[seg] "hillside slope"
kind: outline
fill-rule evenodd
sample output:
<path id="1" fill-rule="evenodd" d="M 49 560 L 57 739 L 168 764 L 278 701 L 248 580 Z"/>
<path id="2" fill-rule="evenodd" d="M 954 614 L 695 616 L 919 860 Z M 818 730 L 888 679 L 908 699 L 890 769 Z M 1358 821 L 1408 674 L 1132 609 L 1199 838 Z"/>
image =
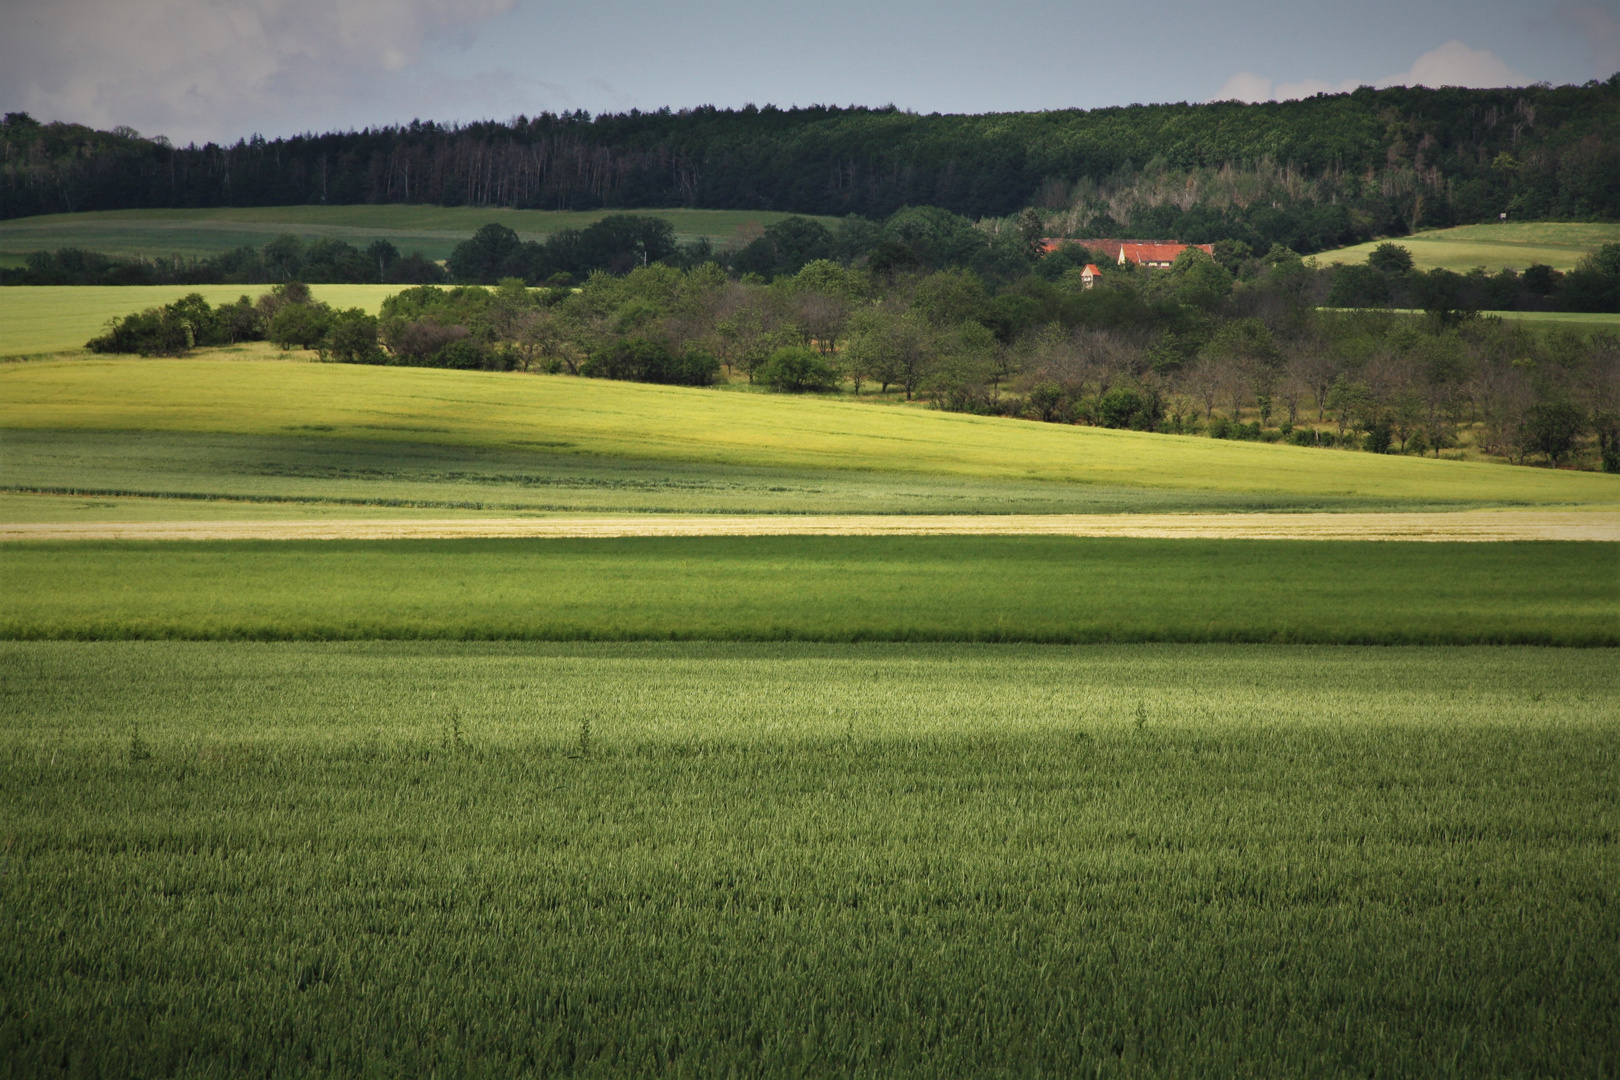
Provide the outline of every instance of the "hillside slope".
<path id="1" fill-rule="evenodd" d="M 105 360 L 20 364 L 0 370 L 0 426 L 15 430 L 194 432 L 454 446 L 706 465 L 896 472 L 964 478 L 1201 491 L 1539 505 L 1620 503 L 1620 477 L 1045 424 L 819 398 L 745 394 L 550 376 L 337 365 L 237 363 L 197 360 Z"/>

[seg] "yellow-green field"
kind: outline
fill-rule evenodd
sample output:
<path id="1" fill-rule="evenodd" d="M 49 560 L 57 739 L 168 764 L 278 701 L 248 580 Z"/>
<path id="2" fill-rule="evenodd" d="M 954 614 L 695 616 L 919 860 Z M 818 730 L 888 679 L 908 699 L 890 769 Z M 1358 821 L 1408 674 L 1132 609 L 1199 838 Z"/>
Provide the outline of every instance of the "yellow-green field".
<path id="1" fill-rule="evenodd" d="M 18 265 L 26 252 L 72 246 L 116 255 L 204 256 L 245 245 L 259 246 L 278 234 L 291 233 L 307 238 L 333 237 L 361 246 L 379 237 L 436 259 L 446 259 L 456 244 L 490 221 L 506 224 L 526 239 L 540 239 L 560 229 L 583 227 L 613 212 L 647 213 L 670 221 L 682 242 L 705 236 L 717 245 L 734 240 L 749 221 L 767 225 L 791 215 L 779 212 L 675 209 L 647 210 L 543 211 L 421 205 L 307 206 L 107 211 L 39 216 L 9 220 L 0 225 L 0 265 Z M 837 219 L 819 218 L 831 228 Z"/>
<path id="2" fill-rule="evenodd" d="M 1493 272 L 1507 266 L 1519 271 L 1536 262 L 1562 270 L 1572 269 L 1583 255 L 1594 252 L 1604 244 L 1620 242 L 1620 224 L 1594 223 L 1507 223 L 1461 226 L 1365 243 L 1318 254 L 1315 258 L 1324 265 L 1336 262 L 1348 264 L 1362 262 L 1380 242 L 1393 242 L 1409 249 L 1418 269 L 1446 268 L 1462 273 L 1481 266 Z"/>
<path id="3" fill-rule="evenodd" d="M 228 303 L 245 294 L 254 298 L 268 289 L 262 285 L 158 286 L 15 286 L 0 288 L 0 356 L 32 355 L 81 349 L 89 339 L 101 333 L 109 319 L 174 301 L 190 293 L 201 293 L 211 304 Z M 316 298 L 339 307 L 362 307 L 375 314 L 386 297 L 400 291 L 399 285 L 320 285 L 312 288 Z"/>
<path id="4" fill-rule="evenodd" d="M 13 364 L 0 370 L 0 428 L 35 430 L 192 432 L 460 446 L 720 465 L 835 470 L 883 470 L 977 478 L 1206 491 L 1377 497 L 1384 500 L 1542 504 L 1620 504 L 1620 477 L 1313 449 L 1055 425 L 900 408 L 876 408 L 850 400 L 752 395 L 552 376 L 338 365 L 101 359 Z"/>

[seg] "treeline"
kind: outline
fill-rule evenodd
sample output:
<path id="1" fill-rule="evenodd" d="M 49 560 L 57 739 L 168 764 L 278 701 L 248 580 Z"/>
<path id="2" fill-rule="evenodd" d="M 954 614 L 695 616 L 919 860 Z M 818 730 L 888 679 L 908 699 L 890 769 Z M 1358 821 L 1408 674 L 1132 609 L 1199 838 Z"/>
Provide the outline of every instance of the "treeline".
<path id="1" fill-rule="evenodd" d="M 934 205 L 974 218 L 1006 216 L 1029 204 L 1068 212 L 1075 235 L 1152 234 L 1196 242 L 1232 236 L 1260 246 L 1279 241 L 1300 251 L 1416 228 L 1490 219 L 1620 218 L 1620 76 L 1580 86 L 1491 89 L 1368 88 L 1294 102 L 1178 104 L 972 116 L 911 114 L 890 108 L 703 108 L 590 116 L 582 112 L 455 126 L 417 120 L 406 126 L 179 148 L 120 128 L 108 133 L 9 113 L 0 129 L 0 217 L 103 209 L 307 204 L 421 203 L 550 209 L 706 207 L 884 218 L 904 205 Z"/>
<path id="2" fill-rule="evenodd" d="M 75 248 L 29 252 L 22 267 L 0 270 L 0 285 L 116 285 L 265 284 L 295 281 L 319 284 L 351 283 L 432 284 L 448 280 L 444 268 L 416 251 L 404 256 L 392 242 L 380 238 L 361 250 L 341 240 L 323 238 L 307 242 L 294 234 L 283 234 L 259 248 L 244 246 L 207 257 L 121 257 Z"/>
<path id="3" fill-rule="evenodd" d="M 1584 313 L 1620 313 L 1620 244 L 1609 244 L 1580 260 L 1575 269 L 1567 274 L 1545 264 L 1531 264 L 1521 273 L 1507 268 L 1490 275 L 1481 267 L 1462 275 L 1442 267 L 1425 272 L 1415 270 L 1409 250 L 1389 241 L 1376 247 L 1364 264 L 1335 265 L 1322 272 L 1332 281 L 1325 296 L 1330 307 L 1420 309 L 1443 319 L 1454 319 L 1482 311 L 1538 311 Z"/>
<path id="4" fill-rule="evenodd" d="M 1033 272 L 994 288 L 970 270 L 854 267 L 821 258 L 767 283 L 756 276 L 732 277 L 712 261 L 685 270 L 655 262 L 618 276 L 599 271 L 578 288 L 531 288 L 515 277 L 495 286 L 416 287 L 386 300 L 379 317 L 316 305 L 299 284 L 210 311 L 198 296 L 123 320 L 90 347 L 104 351 L 168 352 L 256 335 L 348 362 L 543 372 L 693 385 L 734 378 L 779 391 L 899 395 L 951 410 L 1035 420 L 1394 453 L 1434 453 L 1461 446 L 1522 463 L 1533 459 L 1620 471 L 1620 337 L 1475 317 L 1449 306 L 1420 317 L 1385 310 L 1339 311 L 1320 307 L 1334 281 L 1283 248 L 1242 256 L 1228 266 L 1192 248 L 1164 272 L 1102 263 L 1101 279 L 1087 289 L 1071 256 L 1041 258 Z M 1594 272 L 1620 274 L 1620 245 L 1592 260 Z"/>

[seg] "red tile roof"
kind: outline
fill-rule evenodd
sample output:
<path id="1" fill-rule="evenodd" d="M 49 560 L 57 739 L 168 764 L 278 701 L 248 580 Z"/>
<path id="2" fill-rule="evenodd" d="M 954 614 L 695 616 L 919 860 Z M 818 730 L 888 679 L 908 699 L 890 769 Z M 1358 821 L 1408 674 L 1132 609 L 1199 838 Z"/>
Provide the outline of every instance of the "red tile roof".
<path id="1" fill-rule="evenodd" d="M 1208 244 L 1192 245 L 1173 243 L 1108 239 L 1087 239 L 1043 238 L 1044 250 L 1049 253 L 1066 244 L 1081 245 L 1092 251 L 1105 253 L 1110 260 L 1119 261 L 1122 251 L 1125 258 L 1137 263 L 1173 262 L 1176 257 L 1189 246 L 1193 246 L 1213 255 L 1213 246 Z"/>
<path id="2" fill-rule="evenodd" d="M 1122 245 L 1121 253 L 1124 259 L 1140 264 L 1147 263 L 1173 263 L 1178 256 L 1190 246 L 1195 246 L 1209 254 L 1213 254 L 1212 245 L 1189 245 L 1173 243 L 1127 242 Z"/>

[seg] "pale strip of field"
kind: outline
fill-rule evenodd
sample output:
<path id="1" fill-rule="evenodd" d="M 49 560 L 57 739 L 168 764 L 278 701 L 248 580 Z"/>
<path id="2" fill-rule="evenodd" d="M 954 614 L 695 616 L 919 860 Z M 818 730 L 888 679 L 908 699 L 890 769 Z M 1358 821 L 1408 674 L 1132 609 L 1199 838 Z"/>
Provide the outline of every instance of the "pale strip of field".
<path id="1" fill-rule="evenodd" d="M 0 541 L 121 540 L 358 540 L 512 538 L 592 538 L 809 535 L 825 536 L 1026 535 L 1138 538 L 1442 541 L 1620 541 L 1620 513 L 1506 511 L 1453 513 L 1013 515 L 680 516 L 466 519 L 260 521 L 0 524 Z"/>
<path id="2" fill-rule="evenodd" d="M 1526 222 L 1520 223 L 1465 225 L 1388 239 L 1411 252 L 1416 268 L 1423 270 L 1442 268 L 1465 272 L 1479 265 L 1493 272 L 1505 266 L 1521 271 L 1533 263 L 1543 263 L 1564 271 L 1573 269 L 1583 255 L 1594 252 L 1605 243 L 1620 242 L 1620 225 L 1609 223 Z M 1377 245 L 1387 241 L 1379 240 L 1316 254 L 1315 258 L 1322 264 L 1363 262 Z"/>
<path id="3" fill-rule="evenodd" d="M 0 355 L 11 356 L 80 350 L 89 339 L 103 332 L 109 320 L 172 302 L 192 293 L 201 294 L 211 305 L 229 303 L 244 295 L 253 299 L 270 289 L 264 285 L 164 285 L 160 286 L 8 286 L 0 289 Z M 384 299 L 404 288 L 398 285 L 316 285 L 312 290 L 315 298 L 341 308 L 359 306 L 376 315 Z"/>

